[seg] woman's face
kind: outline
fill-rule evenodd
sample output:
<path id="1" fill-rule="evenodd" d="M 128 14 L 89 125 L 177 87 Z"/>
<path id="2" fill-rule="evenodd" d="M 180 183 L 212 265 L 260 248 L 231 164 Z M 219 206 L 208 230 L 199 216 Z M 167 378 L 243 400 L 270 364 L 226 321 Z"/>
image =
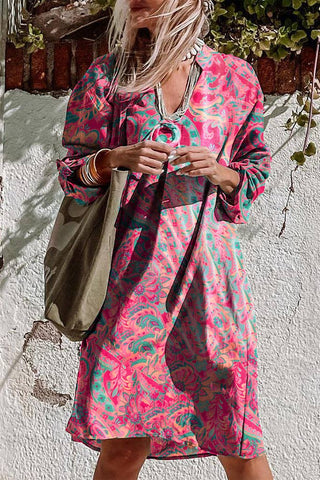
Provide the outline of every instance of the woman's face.
<path id="1" fill-rule="evenodd" d="M 132 24 L 133 28 L 146 28 L 151 31 L 154 29 L 157 19 L 150 19 L 150 16 L 167 0 L 129 0 L 130 13 L 130 17 Z"/>

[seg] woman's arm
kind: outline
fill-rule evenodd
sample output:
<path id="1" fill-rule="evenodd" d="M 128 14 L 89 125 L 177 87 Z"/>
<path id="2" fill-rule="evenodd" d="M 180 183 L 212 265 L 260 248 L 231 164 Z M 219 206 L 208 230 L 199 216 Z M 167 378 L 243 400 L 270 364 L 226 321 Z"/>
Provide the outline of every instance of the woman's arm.
<path id="1" fill-rule="evenodd" d="M 78 82 L 72 92 L 68 102 L 65 123 L 62 138 L 62 144 L 67 150 L 65 157 L 57 160 L 58 180 L 66 196 L 71 196 L 81 205 L 89 204 L 105 193 L 109 181 L 105 171 L 102 185 L 87 185 L 81 180 L 80 169 L 90 162 L 91 158 L 101 149 L 110 148 L 117 141 L 118 125 L 118 117 L 114 113 L 114 105 L 105 94 L 109 87 L 113 68 L 113 57 L 111 53 L 93 61 L 85 74 Z"/>
<path id="2" fill-rule="evenodd" d="M 270 174 L 271 164 L 272 159 L 270 149 L 266 144 L 264 138 L 264 122 L 263 93 L 260 86 L 259 86 L 257 99 L 236 137 L 233 144 L 230 163 L 228 168 L 233 169 L 239 176 L 240 180 L 238 185 L 233 191 L 231 195 L 227 194 L 220 184 L 217 198 L 216 211 L 216 219 L 234 223 L 247 223 L 250 215 L 252 204 L 260 194 L 264 192 L 265 188 L 265 184 Z"/>
<path id="3" fill-rule="evenodd" d="M 240 180 L 240 176 L 238 172 L 231 168 L 225 166 L 221 164 L 217 163 L 216 167 L 217 173 L 216 175 L 208 175 L 208 179 L 214 184 L 217 184 L 226 195 L 230 198 L 233 196 L 237 186 L 239 185 Z M 217 181 L 217 177 L 219 178 L 218 183 L 214 183 Z"/>
<path id="4" fill-rule="evenodd" d="M 218 186 L 216 213 L 216 219 L 234 223 L 247 223 L 252 203 L 264 190 L 265 182 L 269 175 L 270 171 L 271 154 L 269 148 L 264 141 L 263 98 L 261 87 L 257 89 L 257 98 L 246 118 L 234 141 L 230 157 L 230 162 L 228 167 L 216 162 L 217 154 L 204 147 L 182 147 L 177 149 L 176 154 L 180 156 L 171 163 L 177 165 L 189 162 L 189 165 L 178 170 L 177 175 L 199 176 L 207 176 L 212 183 Z"/>

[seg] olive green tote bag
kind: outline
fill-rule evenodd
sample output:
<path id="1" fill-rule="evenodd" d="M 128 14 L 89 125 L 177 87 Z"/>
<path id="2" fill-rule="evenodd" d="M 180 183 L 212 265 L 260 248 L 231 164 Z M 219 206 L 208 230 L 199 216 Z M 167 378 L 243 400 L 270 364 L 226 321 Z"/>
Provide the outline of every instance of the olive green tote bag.
<path id="1" fill-rule="evenodd" d="M 122 194 L 128 177 L 128 171 L 113 169 L 111 179 L 107 192 L 89 205 L 80 205 L 73 197 L 65 196 L 61 204 L 51 235 L 44 259 L 45 295 L 45 318 L 53 323 L 57 329 L 72 341 L 80 341 L 88 335 L 105 300 L 110 270 L 115 237 L 115 223 L 120 207 Z"/>

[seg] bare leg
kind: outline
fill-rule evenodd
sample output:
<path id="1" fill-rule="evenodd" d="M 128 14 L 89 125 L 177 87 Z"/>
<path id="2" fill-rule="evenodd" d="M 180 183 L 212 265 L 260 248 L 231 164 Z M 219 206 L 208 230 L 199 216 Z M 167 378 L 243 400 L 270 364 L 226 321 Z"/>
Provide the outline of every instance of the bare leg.
<path id="1" fill-rule="evenodd" d="M 244 459 L 240 457 L 222 456 L 219 455 L 218 457 L 226 472 L 228 480 L 274 480 L 267 460 L 266 454 L 259 456 L 252 459 Z"/>
<path id="2" fill-rule="evenodd" d="M 137 480 L 140 471 L 146 458 L 150 451 L 150 437 L 139 437 L 135 438 L 121 438 L 107 439 L 102 441 L 100 454 L 94 474 L 93 480 Z"/>

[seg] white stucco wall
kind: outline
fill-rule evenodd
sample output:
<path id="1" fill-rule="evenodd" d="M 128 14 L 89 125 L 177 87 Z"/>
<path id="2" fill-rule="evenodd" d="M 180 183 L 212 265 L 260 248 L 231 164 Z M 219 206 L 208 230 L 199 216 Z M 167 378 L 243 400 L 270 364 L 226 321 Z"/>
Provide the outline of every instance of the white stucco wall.
<path id="1" fill-rule="evenodd" d="M 60 143 L 68 97 L 55 98 L 49 95 L 32 95 L 16 89 L 5 94 L 5 150 L 3 222 L 4 267 L 1 278 L 1 410 L 1 467 L 0 480 L 91 480 L 98 454 L 82 445 L 73 443 L 64 429 L 71 410 L 78 364 L 77 344 L 62 339 L 49 324 L 43 324 L 43 275 L 42 262 L 54 219 L 63 195 L 57 180 L 55 159 L 65 153 Z M 290 108 L 295 106 L 294 96 L 268 96 L 265 103 L 266 139 L 273 153 L 273 169 L 264 194 L 255 202 L 249 224 L 239 226 L 238 231 L 255 300 L 259 346 L 259 393 L 260 413 L 269 460 L 276 480 L 316 480 L 320 479 L 319 462 L 320 429 L 319 420 L 319 351 L 320 283 L 319 278 L 320 254 L 320 157 L 313 158 L 296 173 L 295 192 L 292 198 L 286 231 L 282 237 L 278 238 L 283 219 L 282 210 L 286 201 L 290 179 L 290 152 L 302 148 L 303 132 L 298 132 L 288 143 L 288 135 L 281 126 L 287 119 Z M 225 478 L 222 468 L 214 456 L 200 459 L 168 461 L 147 460 L 141 473 L 141 479 L 209 480 Z M 320 139 L 319 127 L 312 130 L 312 137 Z"/>

